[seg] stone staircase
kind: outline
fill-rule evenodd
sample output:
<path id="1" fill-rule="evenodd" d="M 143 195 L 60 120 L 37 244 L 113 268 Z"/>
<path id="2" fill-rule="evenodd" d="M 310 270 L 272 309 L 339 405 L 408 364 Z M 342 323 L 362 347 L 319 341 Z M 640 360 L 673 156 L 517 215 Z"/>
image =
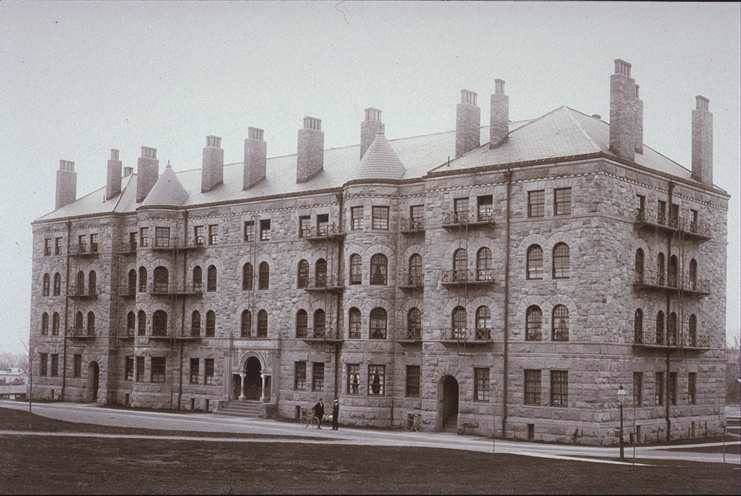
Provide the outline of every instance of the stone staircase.
<path id="1" fill-rule="evenodd" d="M 267 418 L 266 404 L 260 401 L 248 400 L 231 400 L 229 401 L 220 401 L 215 414 L 255 418 Z"/>

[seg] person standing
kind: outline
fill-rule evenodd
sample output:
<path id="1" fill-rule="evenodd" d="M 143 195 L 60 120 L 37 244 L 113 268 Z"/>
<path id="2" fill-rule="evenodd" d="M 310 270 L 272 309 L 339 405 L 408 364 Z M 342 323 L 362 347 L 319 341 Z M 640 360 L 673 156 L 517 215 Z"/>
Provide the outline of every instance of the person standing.
<path id="1" fill-rule="evenodd" d="M 321 425 L 322 419 L 324 415 L 324 408 L 323 399 L 320 398 L 318 402 L 314 405 L 313 409 L 314 413 L 314 418 L 317 422 L 317 428 L 321 430 Z"/>
<path id="2" fill-rule="evenodd" d="M 332 422 L 332 429 L 334 430 L 338 430 L 339 422 L 339 410 L 340 408 L 338 399 L 335 399 L 333 404 L 332 415 L 333 415 Z"/>

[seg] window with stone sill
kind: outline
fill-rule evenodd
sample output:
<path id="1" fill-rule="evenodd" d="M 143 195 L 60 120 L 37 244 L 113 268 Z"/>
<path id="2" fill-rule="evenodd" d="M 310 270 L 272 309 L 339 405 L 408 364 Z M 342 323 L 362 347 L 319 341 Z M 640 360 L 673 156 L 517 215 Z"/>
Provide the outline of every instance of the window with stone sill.
<path id="1" fill-rule="evenodd" d="M 170 227 L 161 227 L 157 226 L 155 229 L 155 247 L 162 248 L 166 248 L 170 246 Z"/>
<path id="2" fill-rule="evenodd" d="M 200 373 L 199 368 L 199 362 L 200 364 L 199 358 L 190 358 L 190 371 L 189 384 L 199 384 L 199 377 Z"/>
<path id="3" fill-rule="evenodd" d="M 370 315 L 369 338 L 372 339 L 386 339 L 387 335 L 387 314 L 385 309 L 378 307 L 371 311 Z"/>
<path id="4" fill-rule="evenodd" d="M 388 285 L 388 261 L 386 256 L 382 254 L 376 254 L 371 257 L 370 268 L 370 285 Z"/>
<path id="5" fill-rule="evenodd" d="M 245 263 L 242 268 L 242 290 L 246 290 L 249 291 L 253 289 L 253 279 L 254 275 L 253 271 L 253 267 L 251 263 Z"/>
<path id="6" fill-rule="evenodd" d="M 208 385 L 212 385 L 214 382 L 215 373 L 214 375 L 215 368 L 214 370 L 214 358 L 206 358 L 204 361 L 204 384 Z"/>
<path id="7" fill-rule="evenodd" d="M 241 314 L 240 329 L 240 337 L 251 337 L 252 318 L 250 310 L 243 310 Z"/>
<path id="8" fill-rule="evenodd" d="M 559 243 L 554 246 L 553 253 L 553 279 L 568 279 L 570 276 L 570 253 L 569 246 L 564 243 Z"/>
<path id="9" fill-rule="evenodd" d="M 327 287 L 327 275 L 328 271 L 327 262 L 325 259 L 318 259 L 315 264 L 315 287 Z"/>
<path id="10" fill-rule="evenodd" d="M 360 364 L 347 364 L 346 389 L 348 395 L 359 395 L 360 383 Z"/>
<path id="11" fill-rule="evenodd" d="M 529 307 L 526 312 L 526 333 L 525 337 L 526 341 L 538 341 L 542 340 L 542 322 L 543 324 L 542 312 L 540 308 L 534 305 Z"/>
<path id="12" fill-rule="evenodd" d="M 677 405 L 677 372 L 670 372 L 669 374 L 668 393 L 669 399 L 672 405 Z"/>
<path id="13" fill-rule="evenodd" d="M 143 310 L 139 310 L 137 316 L 137 336 L 146 336 L 146 314 Z"/>
<path id="14" fill-rule="evenodd" d="M 568 372 L 561 370 L 551 370 L 551 398 L 550 405 L 554 407 L 568 407 Z"/>
<path id="15" fill-rule="evenodd" d="M 362 283 L 362 260 L 361 256 L 357 254 L 353 254 L 350 258 L 349 277 L 349 285 L 357 285 Z"/>
<path id="16" fill-rule="evenodd" d="M 193 310 L 191 318 L 191 330 L 190 332 L 191 336 L 200 336 L 201 330 L 201 315 L 197 310 Z"/>
<path id="17" fill-rule="evenodd" d="M 569 341 L 569 315 L 568 308 L 563 305 L 557 305 L 553 308 L 552 317 L 552 334 L 551 339 L 554 341 Z"/>
<path id="18" fill-rule="evenodd" d="M 318 214 L 317 217 L 317 235 L 324 236 L 328 235 L 329 223 L 329 214 Z"/>
<path id="19" fill-rule="evenodd" d="M 324 362 L 313 362 L 312 365 L 312 391 L 319 392 L 324 390 Z"/>
<path id="20" fill-rule="evenodd" d="M 260 222 L 260 241 L 266 241 L 271 240 L 272 235 L 271 234 L 271 223 L 270 219 L 261 219 Z"/>
<path id="21" fill-rule="evenodd" d="M 298 233 L 299 239 L 311 234 L 311 215 L 306 215 L 304 216 L 299 216 L 299 231 Z"/>
<path id="22" fill-rule="evenodd" d="M 210 265 L 207 270 L 207 291 L 210 292 L 216 291 L 217 287 L 217 270 L 214 265 Z"/>
<path id="23" fill-rule="evenodd" d="M 59 333 L 60 325 L 60 317 L 58 313 L 57 312 L 53 312 L 52 317 L 52 335 L 56 337 Z"/>
<path id="24" fill-rule="evenodd" d="M 39 375 L 42 377 L 46 377 L 48 374 L 48 354 L 46 353 L 40 353 L 39 356 L 39 360 L 40 364 L 39 369 Z"/>
<path id="25" fill-rule="evenodd" d="M 49 331 L 49 317 L 48 313 L 44 312 L 43 314 L 42 312 L 41 325 L 41 334 L 43 335 L 47 335 Z"/>
<path id="26" fill-rule="evenodd" d="M 294 390 L 306 390 L 306 361 L 298 361 L 294 363 Z"/>
<path id="27" fill-rule="evenodd" d="M 269 289 L 269 276 L 270 272 L 269 263 L 262 261 L 258 268 L 258 290 L 265 290 Z"/>
<path id="28" fill-rule="evenodd" d="M 53 377 L 58 377 L 59 373 L 59 355 L 55 353 L 56 354 L 51 354 L 51 359 L 50 376 Z"/>
<path id="29" fill-rule="evenodd" d="M 385 365 L 368 365 L 368 396 L 381 396 L 385 395 Z"/>
<path id="30" fill-rule="evenodd" d="M 642 400 L 643 378 L 643 372 L 633 372 L 633 406 L 638 407 L 642 407 Z"/>
<path id="31" fill-rule="evenodd" d="M 487 247 L 483 247 L 478 250 L 476 260 L 476 281 L 485 281 L 490 280 L 493 267 L 493 259 L 491 250 Z"/>
<path id="32" fill-rule="evenodd" d="M 136 356 L 135 359 L 135 366 L 136 364 L 135 373 L 135 378 L 136 382 L 143 382 L 145 373 L 145 356 Z"/>
<path id="33" fill-rule="evenodd" d="M 530 280 L 538 280 L 543 279 L 543 249 L 538 245 L 531 245 L 527 251 L 526 265 L 527 279 Z"/>
<path id="34" fill-rule="evenodd" d="M 635 310 L 634 317 L 634 343 L 638 344 L 643 343 L 643 312 L 640 308 Z"/>
<path id="35" fill-rule="evenodd" d="M 167 317 L 167 313 L 162 310 L 158 310 L 154 312 L 152 319 L 152 336 L 167 336 L 168 332 Z"/>
<path id="36" fill-rule="evenodd" d="M 257 337 L 262 338 L 267 337 L 268 333 L 268 314 L 266 310 L 263 309 L 258 312 L 257 321 Z"/>
<path id="37" fill-rule="evenodd" d="M 422 323 L 422 316 L 421 312 L 418 308 L 414 307 L 409 310 L 407 316 L 407 332 L 406 339 L 421 339 Z"/>
<path id="38" fill-rule="evenodd" d="M 420 396 L 420 366 L 416 365 L 406 365 L 406 380 L 405 395 L 406 397 L 417 398 Z"/>
<path id="39" fill-rule="evenodd" d="M 389 230 L 389 207 L 383 206 L 372 206 L 372 229 L 381 230 Z"/>
<path id="40" fill-rule="evenodd" d="M 142 267 L 139 268 L 139 272 L 138 291 L 141 292 L 146 292 L 147 288 L 147 272 L 146 268 L 142 266 Z"/>
<path id="41" fill-rule="evenodd" d="M 655 406 L 663 406 L 664 402 L 664 384 L 665 386 L 664 377 L 664 372 L 655 372 Z"/>
<path id="42" fill-rule="evenodd" d="M 201 225 L 197 225 L 193 227 L 193 237 L 194 235 L 193 242 L 194 246 L 203 246 L 205 243 L 204 232 L 205 226 Z"/>
<path id="43" fill-rule="evenodd" d="M 474 368 L 474 401 L 487 402 L 490 400 L 490 368 Z"/>
<path id="44" fill-rule="evenodd" d="M 313 329 L 314 337 L 324 337 L 326 334 L 326 313 L 322 309 L 317 309 L 314 313 L 313 319 L 313 323 L 314 327 Z"/>
<path id="45" fill-rule="evenodd" d="M 361 313 L 359 309 L 354 307 L 349 310 L 349 314 L 348 321 L 349 322 L 348 337 L 350 339 L 361 339 Z"/>
<path id="46" fill-rule="evenodd" d="M 538 190 L 534 191 L 528 191 L 528 218 L 537 218 L 544 217 L 545 194 L 545 190 Z"/>
<path id="47" fill-rule="evenodd" d="M 296 317 L 296 321 L 295 330 L 296 338 L 303 338 L 307 337 L 308 321 L 308 315 L 306 311 L 301 309 L 297 311 Z"/>
<path id="48" fill-rule="evenodd" d="M 55 273 L 53 279 L 53 295 L 58 297 L 61 293 L 61 276 L 59 273 Z M 92 275 L 95 272 L 91 272 Z"/>
<path id="49" fill-rule="evenodd" d="M 244 237 L 244 241 L 249 242 L 255 241 L 254 240 L 254 221 L 244 221 L 243 232 Z"/>
<path id="50" fill-rule="evenodd" d="M 133 381 L 134 377 L 134 356 L 127 356 L 126 359 L 125 366 L 124 381 Z"/>
<path id="51" fill-rule="evenodd" d="M 205 337 L 215 337 L 216 321 L 216 316 L 214 310 L 209 310 L 206 314 L 206 322 Z"/>
<path id="52" fill-rule="evenodd" d="M 54 254 L 56 255 L 60 255 L 62 250 L 62 237 L 59 237 L 55 238 L 55 245 Z"/>
<path id="53" fill-rule="evenodd" d="M 97 252 L 99 248 L 98 241 L 98 234 L 96 233 L 91 233 L 89 236 L 90 244 L 90 248 L 91 252 Z"/>
<path id="54" fill-rule="evenodd" d="M 193 269 L 192 281 L 193 283 L 193 291 L 202 291 L 202 270 L 200 266 L 195 266 Z"/>
<path id="55" fill-rule="evenodd" d="M 524 401 L 525 405 L 541 405 L 541 370 L 529 369 L 524 369 Z"/>
<path id="56" fill-rule="evenodd" d="M 363 206 L 354 206 L 350 208 L 351 218 L 351 229 L 354 231 L 358 230 L 362 230 L 363 226 Z"/>
<path id="57" fill-rule="evenodd" d="M 139 233 L 140 231 L 139 240 L 139 246 L 142 247 L 148 247 L 148 239 L 149 241 L 148 232 L 148 228 L 146 227 L 141 227 Z"/>
<path id="58" fill-rule="evenodd" d="M 209 225 L 208 228 L 208 245 L 211 246 L 216 245 L 218 242 L 218 225 L 213 224 L 215 225 Z"/>
<path id="59" fill-rule="evenodd" d="M 44 256 L 50 256 L 51 254 L 51 239 L 49 238 L 45 238 L 44 241 L 44 253 L 43 251 Z"/>
<path id="60" fill-rule="evenodd" d="M 696 404 L 696 384 L 697 372 L 688 372 L 688 402 L 693 405 Z"/>
<path id="61" fill-rule="evenodd" d="M 166 357 L 151 357 L 151 370 L 150 381 L 153 383 L 164 383 L 166 378 Z"/>
<path id="62" fill-rule="evenodd" d="M 555 188 L 554 191 L 554 215 L 556 216 L 571 215 L 572 211 L 571 200 L 571 188 Z"/>
<path id="63" fill-rule="evenodd" d="M 48 297 L 50 294 L 50 278 L 49 274 L 44 274 L 42 280 L 42 296 Z"/>

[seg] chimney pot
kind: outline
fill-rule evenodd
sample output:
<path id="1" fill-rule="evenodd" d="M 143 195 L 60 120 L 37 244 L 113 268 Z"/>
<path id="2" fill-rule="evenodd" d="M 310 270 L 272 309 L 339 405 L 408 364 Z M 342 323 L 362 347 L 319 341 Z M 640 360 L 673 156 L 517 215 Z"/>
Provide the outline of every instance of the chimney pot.
<path id="1" fill-rule="evenodd" d="M 620 74 L 630 78 L 631 64 L 621 59 L 615 59 L 615 74 Z"/>
<path id="2" fill-rule="evenodd" d="M 709 99 L 701 95 L 696 95 L 696 109 L 701 110 L 709 110 Z"/>
<path id="3" fill-rule="evenodd" d="M 376 135 L 380 133 L 384 134 L 385 126 L 382 121 L 382 110 L 370 107 L 365 109 L 365 120 L 361 124 L 360 155 L 361 160 L 365 153 L 375 139 Z"/>
<path id="4" fill-rule="evenodd" d="M 264 131 L 263 129 L 252 127 L 248 127 L 248 138 L 251 139 L 259 141 L 263 141 Z"/>
<path id="5" fill-rule="evenodd" d="M 110 152 L 110 159 L 113 160 L 119 160 L 119 150 L 115 149 L 111 149 Z"/>
<path id="6" fill-rule="evenodd" d="M 266 175 L 266 159 L 267 145 L 264 139 L 264 130 L 259 128 L 252 127 L 248 127 L 248 137 L 244 141 L 243 188 L 245 190 L 264 179 Z"/>
<path id="7" fill-rule="evenodd" d="M 321 120 L 317 118 L 307 116 L 303 118 L 303 123 L 304 129 L 321 130 Z"/>
<path id="8" fill-rule="evenodd" d="M 133 167 L 128 166 L 123 168 L 123 177 L 127 177 L 133 174 Z"/>
<path id="9" fill-rule="evenodd" d="M 207 146 L 211 147 L 220 148 L 221 146 L 221 138 L 216 136 L 210 135 L 211 136 L 207 136 Z"/>

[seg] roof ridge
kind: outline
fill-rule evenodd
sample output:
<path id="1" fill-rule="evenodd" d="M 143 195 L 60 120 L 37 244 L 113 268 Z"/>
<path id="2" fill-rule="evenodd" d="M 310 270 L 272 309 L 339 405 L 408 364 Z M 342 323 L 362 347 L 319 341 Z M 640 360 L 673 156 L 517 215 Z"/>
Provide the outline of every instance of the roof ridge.
<path id="1" fill-rule="evenodd" d="M 117 210 L 118 206 L 122 199 L 124 194 L 130 183 L 132 178 L 133 178 L 133 174 L 129 174 L 131 175 L 126 176 L 126 185 L 122 187 L 115 204 L 113 207 L 112 211 L 114 212 Z"/>
<path id="2" fill-rule="evenodd" d="M 601 151 L 602 149 L 594 140 L 589 133 L 585 130 L 581 124 L 572 114 L 573 109 L 567 106 L 565 107 L 568 111 L 567 113 L 570 120 L 573 122 L 586 138 L 593 146 L 597 151 Z"/>

